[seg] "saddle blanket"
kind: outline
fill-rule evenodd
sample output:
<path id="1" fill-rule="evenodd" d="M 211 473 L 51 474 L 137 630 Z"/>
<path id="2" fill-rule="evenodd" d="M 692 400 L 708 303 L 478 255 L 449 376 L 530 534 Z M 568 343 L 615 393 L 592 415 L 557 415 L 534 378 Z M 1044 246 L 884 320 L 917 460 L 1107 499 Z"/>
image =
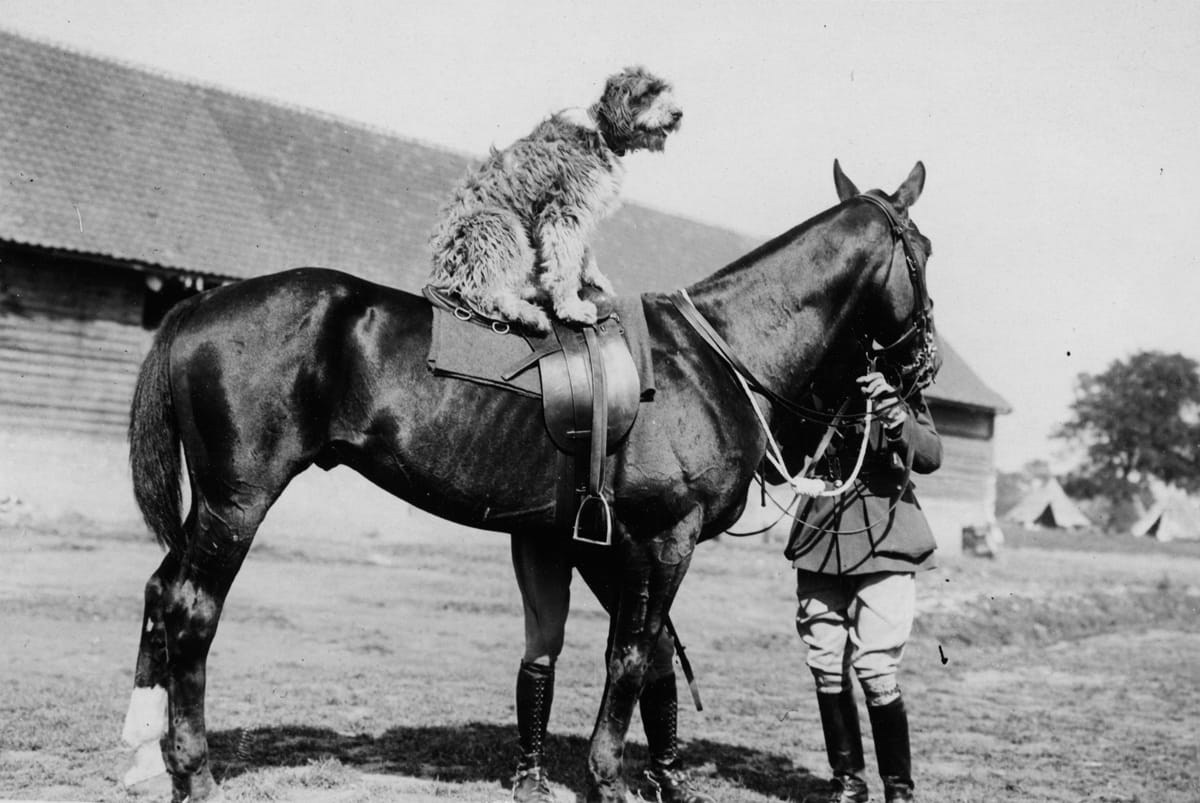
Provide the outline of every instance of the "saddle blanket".
<path id="1" fill-rule="evenodd" d="M 557 350 L 554 334 L 538 338 L 496 332 L 491 328 L 457 318 L 454 313 L 433 304 L 432 335 L 428 363 L 434 374 L 471 381 L 535 398 L 542 396 L 540 375 L 535 361 L 530 360 L 531 354 Z M 640 402 L 652 402 L 655 390 L 650 340 L 641 295 L 634 298 L 614 298 L 614 319 L 618 321 L 630 350 L 640 380 Z M 520 367 L 524 362 L 525 367 L 513 376 L 509 374 Z"/>

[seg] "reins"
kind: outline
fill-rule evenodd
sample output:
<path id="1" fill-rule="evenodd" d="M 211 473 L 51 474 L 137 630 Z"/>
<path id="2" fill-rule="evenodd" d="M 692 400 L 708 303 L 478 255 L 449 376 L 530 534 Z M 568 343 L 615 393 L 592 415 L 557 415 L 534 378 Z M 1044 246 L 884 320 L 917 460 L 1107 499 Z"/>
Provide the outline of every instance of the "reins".
<path id="1" fill-rule="evenodd" d="M 767 450 L 764 456 L 780 475 L 786 478 L 793 489 L 799 495 L 828 497 L 840 495 L 850 488 L 856 480 L 865 459 L 867 439 L 864 438 L 853 470 L 847 480 L 833 488 L 826 488 L 825 481 L 805 476 L 809 469 L 823 456 L 849 403 L 847 399 L 829 424 L 816 451 L 805 462 L 801 470 L 793 476 L 788 470 L 781 449 L 757 400 L 752 389 L 751 380 L 761 389 L 766 389 L 733 354 L 723 338 L 711 328 L 695 306 L 686 290 L 682 288 L 672 299 L 676 305 L 686 316 L 693 317 L 707 327 L 707 339 L 719 345 L 718 353 L 727 360 L 767 439 Z M 865 424 L 869 430 L 872 417 L 872 401 L 869 397 L 866 401 Z"/>

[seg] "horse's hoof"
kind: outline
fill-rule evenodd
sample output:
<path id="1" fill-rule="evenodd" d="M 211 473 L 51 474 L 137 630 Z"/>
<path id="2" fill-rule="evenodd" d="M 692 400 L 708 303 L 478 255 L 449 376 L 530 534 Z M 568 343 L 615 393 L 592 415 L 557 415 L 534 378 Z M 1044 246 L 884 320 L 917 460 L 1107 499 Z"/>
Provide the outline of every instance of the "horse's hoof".
<path id="1" fill-rule="evenodd" d="M 216 783 L 207 764 L 190 776 L 172 776 L 173 788 L 172 803 L 217 803 L 225 800 L 222 790 Z"/>

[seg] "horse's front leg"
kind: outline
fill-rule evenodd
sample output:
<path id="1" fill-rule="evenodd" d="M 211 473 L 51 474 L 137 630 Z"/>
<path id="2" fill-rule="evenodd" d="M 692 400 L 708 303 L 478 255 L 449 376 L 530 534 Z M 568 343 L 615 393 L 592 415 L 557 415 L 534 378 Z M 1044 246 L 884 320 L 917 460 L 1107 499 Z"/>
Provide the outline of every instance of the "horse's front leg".
<path id="1" fill-rule="evenodd" d="M 651 658 L 676 592 L 689 564 L 698 529 L 697 523 L 690 517 L 674 528 L 651 539 L 634 541 L 626 535 L 615 548 L 621 551 L 612 567 L 616 589 L 616 605 L 611 617 L 605 689 L 592 737 L 588 763 L 589 785 L 587 800 L 591 803 L 624 803 L 626 790 L 622 772 L 624 743 L 632 715 L 646 680 Z"/>

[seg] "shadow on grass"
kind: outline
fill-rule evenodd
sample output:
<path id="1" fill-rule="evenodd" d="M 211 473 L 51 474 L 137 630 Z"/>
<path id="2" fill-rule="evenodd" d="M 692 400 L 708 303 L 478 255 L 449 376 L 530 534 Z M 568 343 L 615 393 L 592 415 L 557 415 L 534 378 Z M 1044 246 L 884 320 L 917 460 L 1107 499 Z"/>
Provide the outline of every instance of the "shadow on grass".
<path id="1" fill-rule="evenodd" d="M 327 729 L 287 725 L 246 730 L 219 731 L 209 734 L 212 767 L 218 782 L 262 768 L 302 766 L 319 759 L 334 757 L 344 764 L 367 771 L 454 782 L 497 782 L 508 788 L 517 757 L 517 728 L 477 722 L 451 727 L 403 727 L 391 729 L 378 736 L 346 734 Z M 826 789 L 826 782 L 787 757 L 747 747 L 697 739 L 684 745 L 683 756 L 696 777 L 770 796 L 790 799 Z M 551 778 L 580 793 L 584 790 L 588 740 L 580 736 L 548 735 L 545 764 Z M 626 746 L 626 775 L 631 781 L 640 778 L 647 758 L 645 747 L 631 743 Z"/>

